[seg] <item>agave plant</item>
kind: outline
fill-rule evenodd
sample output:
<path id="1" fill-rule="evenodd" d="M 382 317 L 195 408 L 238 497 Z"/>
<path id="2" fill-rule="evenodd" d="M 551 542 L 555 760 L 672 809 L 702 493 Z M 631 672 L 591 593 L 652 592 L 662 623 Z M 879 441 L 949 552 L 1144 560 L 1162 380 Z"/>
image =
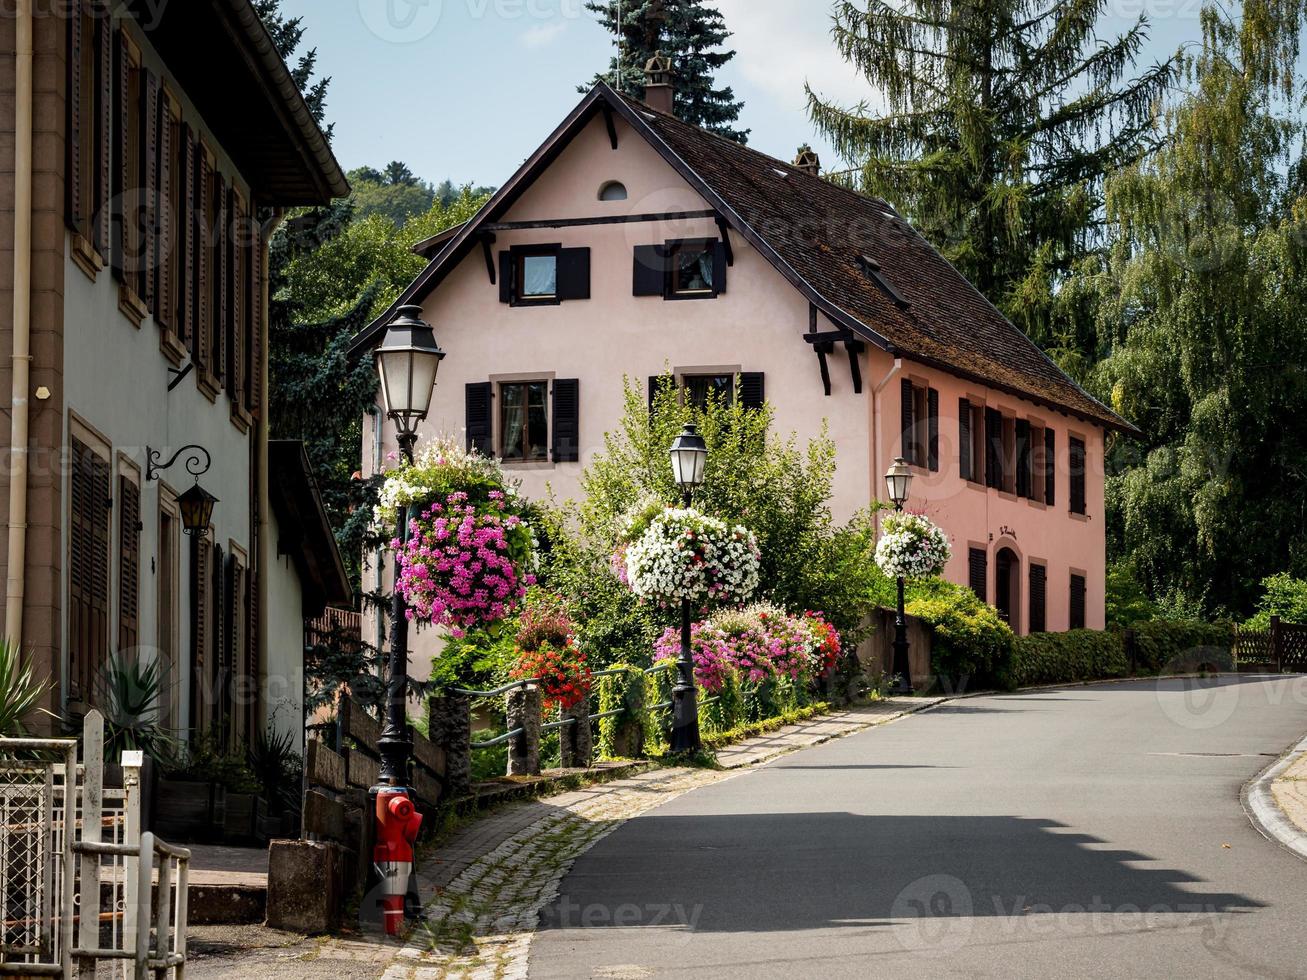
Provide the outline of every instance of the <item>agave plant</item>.
<path id="1" fill-rule="evenodd" d="M 97 685 L 96 703 L 105 718 L 105 734 L 104 751 L 106 760 L 117 761 L 123 751 L 139 750 L 162 766 L 168 766 L 175 757 L 179 743 L 174 734 L 162 725 L 160 707 L 163 686 L 162 671 L 158 659 L 145 662 L 138 658 L 130 659 L 114 656 L 101 673 Z"/>
<path id="2" fill-rule="evenodd" d="M 19 647 L 6 639 L 0 639 L 0 737 L 18 737 L 27 734 L 22 721 L 35 711 L 50 714 L 37 706 L 49 690 L 49 681 L 38 680 L 30 664 L 24 665 Z"/>
<path id="3" fill-rule="evenodd" d="M 300 768 L 302 764 L 292 735 L 271 730 L 265 734 L 259 734 L 248 752 L 248 764 L 261 788 L 264 799 L 278 811 L 285 809 L 298 809 L 301 789 L 300 780 Z"/>

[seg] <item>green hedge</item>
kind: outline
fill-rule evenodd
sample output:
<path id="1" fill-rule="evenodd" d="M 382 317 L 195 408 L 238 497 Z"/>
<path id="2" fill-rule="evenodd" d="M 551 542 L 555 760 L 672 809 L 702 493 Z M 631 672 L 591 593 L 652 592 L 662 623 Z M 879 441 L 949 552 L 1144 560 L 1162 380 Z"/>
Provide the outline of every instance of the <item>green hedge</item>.
<path id="1" fill-rule="evenodd" d="M 1065 633 L 1046 633 L 1019 637 L 1015 641 L 1009 676 L 1011 686 L 1070 683 L 1128 676 L 1131 668 L 1125 630 L 1100 631 L 1078 630 Z M 1185 621 L 1155 620 L 1135 627 L 1135 673 L 1141 675 L 1193 672 L 1210 668 L 1232 670 L 1231 649 L 1233 631 L 1229 623 L 1213 624 Z"/>
<path id="2" fill-rule="evenodd" d="M 1011 686 L 1017 687 L 1074 682 L 1125 676 L 1128 672 L 1128 661 L 1121 633 L 1077 630 L 1064 633 L 1042 633 L 1019 637 L 1015 640 L 1009 676 Z"/>
<path id="3" fill-rule="evenodd" d="M 931 672 L 953 684 L 955 691 L 964 680 L 971 686 L 987 686 L 1003 683 L 1012 654 L 1013 633 L 994 608 L 981 601 L 970 589 L 938 579 L 911 584 L 906 612 L 928 624 L 933 632 Z"/>

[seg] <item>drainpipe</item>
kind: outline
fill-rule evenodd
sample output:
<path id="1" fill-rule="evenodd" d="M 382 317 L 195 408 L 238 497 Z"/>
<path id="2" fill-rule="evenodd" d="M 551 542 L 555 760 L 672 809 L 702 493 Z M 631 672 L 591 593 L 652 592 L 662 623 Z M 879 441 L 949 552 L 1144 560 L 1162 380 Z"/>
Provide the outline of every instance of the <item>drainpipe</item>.
<path id="1" fill-rule="evenodd" d="M 24 611 L 29 453 L 29 419 L 31 264 L 33 147 L 32 130 L 33 70 L 34 53 L 32 0 L 16 0 L 14 234 L 11 425 L 6 607 L 6 634 L 13 644 L 22 644 Z"/>
<path id="2" fill-rule="evenodd" d="M 878 488 L 876 495 L 879 499 L 879 484 L 885 473 L 881 470 L 880 449 L 881 442 L 882 414 L 880 407 L 880 396 L 882 391 L 900 374 L 903 362 L 901 357 L 896 357 L 890 369 L 882 380 L 872 388 L 872 457 L 871 466 L 872 486 Z M 880 516 L 878 511 L 874 518 L 876 531 L 879 532 Z"/>

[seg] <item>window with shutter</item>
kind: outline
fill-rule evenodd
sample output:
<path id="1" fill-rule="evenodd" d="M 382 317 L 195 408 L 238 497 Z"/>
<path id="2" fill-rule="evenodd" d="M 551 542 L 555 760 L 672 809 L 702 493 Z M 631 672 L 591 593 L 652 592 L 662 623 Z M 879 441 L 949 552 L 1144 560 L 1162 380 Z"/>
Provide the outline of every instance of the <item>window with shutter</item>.
<path id="1" fill-rule="evenodd" d="M 1029 421 L 1024 419 L 1017 419 L 1015 423 L 1015 456 L 1016 470 L 1015 487 L 1018 497 L 1029 498 L 1031 494 L 1032 470 L 1030 435 L 1031 429 Z"/>
<path id="2" fill-rule="evenodd" d="M 560 379 L 553 382 L 553 423 L 552 430 L 553 448 L 553 458 L 555 462 L 579 462 L 579 379 Z"/>
<path id="3" fill-rule="evenodd" d="M 93 693 L 97 674 L 109 654 L 109 586 L 111 487 L 109 460 L 74 435 L 69 442 L 71 451 L 69 557 L 68 589 L 69 593 L 69 653 L 70 661 L 69 700 L 89 702 Z"/>
<path id="4" fill-rule="evenodd" d="M 960 475 L 963 480 L 970 481 L 974 479 L 971 429 L 972 419 L 972 411 L 969 399 L 963 398 L 959 400 L 959 465 Z"/>
<path id="5" fill-rule="evenodd" d="M 490 382 L 466 384 L 465 393 L 465 421 L 467 433 L 467 443 L 469 452 L 477 452 L 488 456 L 494 454 L 492 405 L 493 389 Z"/>
<path id="6" fill-rule="evenodd" d="M 1041 633 L 1046 631 L 1046 567 L 1032 562 L 1029 567 L 1029 633 Z"/>
<path id="7" fill-rule="evenodd" d="M 548 460 L 548 423 L 547 402 L 548 382 L 543 381 L 501 382 L 498 386 L 497 396 L 499 400 L 499 456 L 506 461 L 526 462 Z"/>
<path id="8" fill-rule="evenodd" d="M 1085 515 L 1087 506 L 1086 493 L 1086 447 L 1084 441 L 1072 436 L 1069 441 L 1069 451 L 1070 509 L 1073 514 Z"/>
<path id="9" fill-rule="evenodd" d="M 927 444 L 927 466 L 930 471 L 939 471 L 939 396 L 937 390 L 928 388 L 927 399 L 927 417 L 928 421 Z"/>
<path id="10" fill-rule="evenodd" d="M 972 548 L 969 551 L 969 585 L 972 590 L 982 602 L 987 601 L 987 553 L 984 549 Z"/>
<path id="11" fill-rule="evenodd" d="M 1086 598 L 1087 584 L 1085 576 L 1073 573 L 1070 578 L 1070 614 L 1069 629 L 1084 629 L 1086 622 Z"/>
<path id="12" fill-rule="evenodd" d="M 1056 481 L 1055 477 L 1056 469 L 1055 463 L 1056 457 L 1056 439 L 1054 429 L 1046 428 L 1044 434 L 1045 451 L 1044 456 L 1044 500 L 1047 505 L 1052 506 L 1056 503 Z"/>
<path id="13" fill-rule="evenodd" d="M 140 626 L 139 597 L 141 522 L 139 485 L 127 474 L 119 474 L 119 501 L 118 630 L 118 654 L 122 655 L 135 650 L 140 644 Z"/>
<path id="14" fill-rule="evenodd" d="M 138 108 L 137 139 L 137 174 L 140 190 L 138 201 L 137 227 L 139 260 L 133 287 L 147 310 L 156 310 L 155 287 L 156 283 L 158 223 L 159 105 L 159 78 L 147 69 L 137 68 L 140 104 Z"/>
<path id="15" fill-rule="evenodd" d="M 904 378 L 901 382 L 901 445 L 900 454 L 904 460 L 910 463 L 916 463 L 915 391 L 912 382 Z"/>

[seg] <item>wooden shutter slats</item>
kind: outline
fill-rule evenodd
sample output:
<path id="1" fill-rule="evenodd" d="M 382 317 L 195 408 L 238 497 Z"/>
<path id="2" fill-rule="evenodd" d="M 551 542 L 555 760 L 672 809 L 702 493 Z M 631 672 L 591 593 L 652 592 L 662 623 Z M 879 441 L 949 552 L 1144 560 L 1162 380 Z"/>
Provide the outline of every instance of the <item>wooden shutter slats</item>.
<path id="1" fill-rule="evenodd" d="M 553 422 L 552 429 L 554 462 L 575 462 L 579 460 L 579 379 L 560 379 L 553 382 Z"/>
<path id="2" fill-rule="evenodd" d="M 234 187 L 231 192 L 230 214 L 231 218 L 230 250 L 231 256 L 230 283 L 230 313 L 232 326 L 227 374 L 229 396 L 239 405 L 243 402 L 244 394 L 246 311 L 248 283 L 246 269 L 248 261 L 248 251 L 245 245 L 245 213 L 242 201 Z"/>
<path id="3" fill-rule="evenodd" d="M 1041 633 L 1046 631 L 1046 568 L 1042 565 L 1031 563 L 1029 569 L 1030 633 Z"/>
<path id="4" fill-rule="evenodd" d="M 1004 455 L 1003 450 L 1002 415 L 997 409 L 987 408 L 985 412 L 985 431 L 984 435 L 985 453 L 985 486 L 993 488 L 1003 488 L 1002 460 Z"/>
<path id="5" fill-rule="evenodd" d="M 211 363 L 213 320 L 211 279 L 215 273 L 210 259 L 214 224 L 212 184 L 213 177 L 212 166 L 203 145 L 196 146 L 196 199 L 195 206 L 197 218 L 195 253 L 196 275 L 196 341 L 193 354 L 200 371 L 208 371 Z"/>
<path id="6" fill-rule="evenodd" d="M 139 135 L 140 141 L 138 155 L 141 186 L 139 208 L 140 255 L 135 287 L 139 297 L 150 311 L 156 310 L 155 277 L 159 253 L 157 249 L 159 207 L 158 202 L 159 128 L 160 89 L 158 76 L 143 67 L 140 73 Z"/>
<path id="7" fill-rule="evenodd" d="M 465 407 L 468 451 L 494 456 L 492 412 L 492 386 L 490 382 L 466 384 L 465 393 Z"/>
<path id="8" fill-rule="evenodd" d="M 638 245 L 634 248 L 633 271 L 633 296 L 664 296 L 667 289 L 667 251 L 664 245 Z"/>
<path id="9" fill-rule="evenodd" d="M 765 402 L 765 377 L 763 372 L 742 372 L 740 376 L 740 396 L 742 408 L 754 410 L 761 409 Z"/>
<path id="10" fill-rule="evenodd" d="M 915 415 L 915 393 L 911 380 L 903 379 L 901 383 L 901 455 L 904 460 L 910 463 L 916 463 Z"/>
<path id="11" fill-rule="evenodd" d="M 1087 584 L 1084 575 L 1072 574 L 1070 578 L 1070 616 L 1069 629 L 1085 629 L 1086 617 L 1086 598 Z"/>
<path id="12" fill-rule="evenodd" d="M 1073 437 L 1069 441 L 1070 492 L 1070 508 L 1073 513 L 1082 515 L 1086 513 L 1086 449 L 1084 441 Z"/>
<path id="13" fill-rule="evenodd" d="M 984 549 L 970 548 L 969 553 L 969 586 L 982 602 L 987 601 L 987 554 Z"/>
<path id="14" fill-rule="evenodd" d="M 70 528 L 69 612 L 70 698 L 87 702 L 93 694 L 96 674 L 108 656 L 109 567 L 111 490 L 109 462 L 74 436 L 70 441 L 72 469 L 70 476 L 71 515 Z"/>
<path id="15" fill-rule="evenodd" d="M 959 400 L 959 459 L 960 475 L 963 480 L 970 481 L 974 479 L 971 429 L 972 425 L 972 411 L 969 399 L 963 398 Z"/>
<path id="16" fill-rule="evenodd" d="M 88 109 L 82 102 L 84 45 L 92 42 L 83 35 L 84 20 L 81 0 L 71 7 L 67 21 L 66 49 L 67 65 L 65 192 L 65 217 L 68 227 L 75 232 L 84 229 L 86 203 L 83 199 L 82 188 L 83 153 L 87 151 L 84 145 L 85 115 Z"/>
<path id="17" fill-rule="evenodd" d="M 927 464 L 930 471 L 939 471 L 939 394 L 937 390 L 930 388 L 927 395 L 928 411 L 928 433 Z"/>
<path id="18" fill-rule="evenodd" d="M 557 291 L 559 302 L 591 299 L 591 250 L 587 248 L 564 248 L 559 251 L 557 274 Z"/>
<path id="19" fill-rule="evenodd" d="M 96 150 L 97 199 L 95 203 L 95 246 L 101 257 L 108 257 L 111 253 L 113 237 L 112 219 L 114 139 L 114 35 L 107 5 L 102 3 L 96 5 L 97 43 L 96 63 L 98 100 Z"/>
<path id="20" fill-rule="evenodd" d="M 220 383 L 225 383 L 231 328 L 229 286 L 230 263 L 229 194 L 228 184 L 222 176 L 215 174 L 215 235 L 216 263 L 214 287 L 216 291 L 216 322 L 213 326 L 212 370 Z"/>
<path id="21" fill-rule="evenodd" d="M 265 292 L 265 265 L 267 257 L 262 231 L 254 234 L 252 229 L 251 257 L 249 274 L 251 279 L 251 309 L 249 342 L 250 346 L 247 407 L 253 417 L 259 417 L 262 409 L 264 394 L 263 388 L 265 351 L 264 344 L 265 321 L 267 308 Z M 251 204 L 251 214 L 257 213 Z"/>
<path id="22" fill-rule="evenodd" d="M 513 302 L 514 285 L 513 284 L 514 274 L 513 258 L 511 252 L 505 250 L 500 252 L 498 261 L 499 271 L 498 279 L 499 297 L 501 303 L 509 304 Z"/>
<path id="23" fill-rule="evenodd" d="M 127 475 L 119 475 L 119 625 L 118 648 L 120 655 L 139 646 L 139 585 L 141 529 L 140 524 L 140 489 Z"/>
<path id="24" fill-rule="evenodd" d="M 181 240 L 176 244 L 180 251 L 180 281 L 178 285 L 178 309 L 177 326 L 178 334 L 194 358 L 196 330 L 195 300 L 196 294 L 195 281 L 196 235 L 197 215 L 195 209 L 195 178 L 196 170 L 194 133 L 184 121 L 180 126 L 179 167 L 181 185 L 179 197 L 183 213 L 178 216 L 177 226 Z"/>
<path id="25" fill-rule="evenodd" d="M 192 727 L 201 731 L 208 727 L 210 717 L 207 698 L 210 659 L 208 655 L 211 634 L 210 625 L 210 556 L 207 539 L 193 535 L 191 543 L 192 620 L 191 624 L 192 644 Z"/>
<path id="26" fill-rule="evenodd" d="M 154 164 L 157 174 L 156 199 L 156 277 L 154 314 L 161 327 L 170 332 L 175 332 L 176 305 L 173 299 L 173 284 L 174 228 L 179 216 L 174 213 L 173 160 L 176 149 L 173 145 L 173 101 L 166 93 L 161 93 L 157 108 L 157 150 Z"/>
<path id="27" fill-rule="evenodd" d="M 131 265 L 129 228 L 130 198 L 136 190 L 127 185 L 130 172 L 130 88 L 131 58 L 126 33 L 120 28 L 117 32 L 114 47 L 114 73 L 115 77 L 114 114 L 116 118 L 114 148 L 116 164 L 113 179 L 113 213 L 111 217 L 114 243 L 111 265 L 114 276 L 121 283 L 128 283 L 128 275 Z"/>
<path id="28" fill-rule="evenodd" d="M 713 245 L 713 291 L 715 295 L 727 294 L 728 280 L 728 260 L 726 243 L 717 240 Z"/>
<path id="29" fill-rule="evenodd" d="M 1030 498 L 1032 490 L 1031 426 L 1027 419 L 1017 419 L 1015 423 L 1016 455 L 1016 494 L 1022 498 Z"/>
<path id="30" fill-rule="evenodd" d="M 1055 430 L 1046 427 L 1044 438 L 1045 445 L 1044 466 L 1045 490 L 1045 504 L 1052 507 L 1056 501 L 1055 480 L 1056 468 L 1056 443 Z"/>

